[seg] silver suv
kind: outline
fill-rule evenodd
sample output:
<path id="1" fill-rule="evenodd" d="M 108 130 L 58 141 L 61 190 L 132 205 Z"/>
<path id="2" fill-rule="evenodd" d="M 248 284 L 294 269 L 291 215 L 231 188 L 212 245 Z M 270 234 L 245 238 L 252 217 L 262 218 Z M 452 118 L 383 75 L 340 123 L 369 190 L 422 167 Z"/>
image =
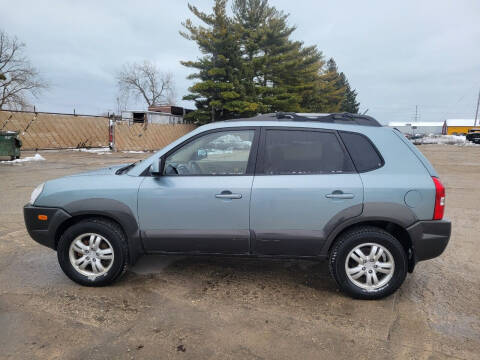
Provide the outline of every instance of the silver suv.
<path id="1" fill-rule="evenodd" d="M 141 162 L 117 166 L 49 181 L 36 188 L 24 210 L 26 226 L 33 240 L 56 250 L 59 262 L 66 275 L 82 285 L 99 286 L 111 283 L 143 254 L 208 254 L 240 256 L 324 259 L 329 261 L 331 272 L 339 287 L 350 296 L 365 299 L 381 298 L 394 292 L 419 261 L 439 256 L 448 244 L 452 224 L 444 220 L 445 190 L 436 172 L 424 156 L 398 131 L 381 125 L 372 117 L 349 114 L 310 114 L 278 113 L 247 119 L 218 122 L 200 127 Z"/>

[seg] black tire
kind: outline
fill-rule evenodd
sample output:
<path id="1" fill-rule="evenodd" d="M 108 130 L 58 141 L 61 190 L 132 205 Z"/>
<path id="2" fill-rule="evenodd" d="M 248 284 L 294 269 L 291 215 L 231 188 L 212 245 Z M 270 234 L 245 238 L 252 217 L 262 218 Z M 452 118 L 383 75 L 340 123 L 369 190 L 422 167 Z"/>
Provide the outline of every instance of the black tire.
<path id="1" fill-rule="evenodd" d="M 339 236 L 330 252 L 329 264 L 331 273 L 341 290 L 353 298 L 370 300 L 383 298 L 392 294 L 399 288 L 405 279 L 408 267 L 406 253 L 399 241 L 389 233 L 380 228 L 369 226 L 362 226 L 354 228 L 343 233 Z M 390 280 L 385 284 L 379 288 L 374 290 L 367 290 L 355 284 L 348 277 L 345 267 L 346 260 L 348 255 L 355 247 L 365 243 L 375 243 L 381 245 L 387 249 L 392 256 L 395 264 L 393 274 Z"/>
<path id="2" fill-rule="evenodd" d="M 57 255 L 59 263 L 63 271 L 70 279 L 79 284 L 86 286 L 91 286 L 95 287 L 104 286 L 111 284 L 126 272 L 128 263 L 128 247 L 126 238 L 120 226 L 115 222 L 100 218 L 87 218 L 71 226 L 62 234 L 57 247 Z M 79 236 L 87 233 L 94 233 L 103 236 L 111 245 L 113 249 L 113 263 L 110 268 L 105 274 L 95 277 L 91 276 L 89 277 L 82 274 L 75 269 L 70 260 L 69 254 L 70 246 L 75 239 Z"/>

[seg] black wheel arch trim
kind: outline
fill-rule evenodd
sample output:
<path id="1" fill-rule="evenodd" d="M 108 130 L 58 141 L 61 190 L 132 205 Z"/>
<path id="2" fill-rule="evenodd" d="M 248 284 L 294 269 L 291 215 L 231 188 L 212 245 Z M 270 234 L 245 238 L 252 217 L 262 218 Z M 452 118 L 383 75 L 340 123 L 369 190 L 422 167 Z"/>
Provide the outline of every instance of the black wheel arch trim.
<path id="1" fill-rule="evenodd" d="M 129 256 L 129 263 L 134 264 L 140 255 L 144 253 L 143 245 L 141 240 L 141 236 L 137 220 L 130 208 L 124 203 L 116 200 L 105 198 L 90 198 L 88 199 L 74 201 L 63 206 L 63 209 L 69 213 L 74 218 L 88 216 L 98 216 L 112 219 L 120 225 L 125 233 L 128 242 Z"/>
<path id="2" fill-rule="evenodd" d="M 56 250 L 58 240 L 65 229 L 79 220 L 84 218 L 97 216 L 109 219 L 119 224 L 127 237 L 129 253 L 129 263 L 134 264 L 140 255 L 144 254 L 144 250 L 137 220 L 134 214 L 127 205 L 117 200 L 102 198 L 91 198 L 71 202 L 61 207 L 51 207 L 33 206 L 29 204 L 25 205 L 24 212 L 25 224 L 30 235 L 33 239 L 41 244 Z M 49 218 L 48 222 L 40 222 L 36 219 L 38 214 L 42 214 L 47 214 Z"/>
<path id="3" fill-rule="evenodd" d="M 347 228 L 357 224 L 375 221 L 379 221 L 392 223 L 406 230 L 410 225 L 414 224 L 418 220 L 412 210 L 403 205 L 392 203 L 373 202 L 369 203 L 368 202 L 363 204 L 363 210 L 360 215 L 346 219 L 338 219 L 336 223 L 329 227 L 330 222 L 326 225 L 327 234 L 322 253 L 327 254 L 333 242 L 340 233 Z"/>
<path id="4" fill-rule="evenodd" d="M 413 211 L 404 205 L 392 203 L 372 202 L 363 203 L 363 212 L 358 216 L 352 217 L 348 219 L 340 219 L 329 228 L 327 223 L 326 232 L 326 238 L 320 255 L 324 256 L 328 256 L 333 245 L 338 236 L 344 231 L 349 228 L 358 225 L 367 224 L 374 225 L 377 223 L 392 224 L 402 231 L 403 236 L 408 237 L 404 246 L 407 253 L 409 264 L 408 268 L 409 272 L 413 271 L 416 261 L 413 253 L 414 249 L 412 245 L 412 240 L 409 232 L 407 231 L 408 227 L 417 222 L 418 220 Z"/>

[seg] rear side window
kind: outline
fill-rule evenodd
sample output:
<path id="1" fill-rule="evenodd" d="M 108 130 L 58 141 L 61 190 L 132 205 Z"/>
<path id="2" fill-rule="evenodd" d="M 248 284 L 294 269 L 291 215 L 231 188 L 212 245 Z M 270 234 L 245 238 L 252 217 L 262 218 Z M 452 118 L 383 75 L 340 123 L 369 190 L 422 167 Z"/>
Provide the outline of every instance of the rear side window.
<path id="1" fill-rule="evenodd" d="M 370 171 L 382 167 L 384 163 L 382 158 L 369 139 L 363 135 L 356 133 L 344 132 L 340 132 L 340 135 L 356 167 L 357 171 L 362 172 Z"/>
<path id="2" fill-rule="evenodd" d="M 264 174 L 271 175 L 316 174 L 331 173 L 340 173 L 353 171 L 353 166 L 340 143 L 337 137 L 334 133 L 315 131 L 293 130 L 266 130 L 264 158 Z"/>

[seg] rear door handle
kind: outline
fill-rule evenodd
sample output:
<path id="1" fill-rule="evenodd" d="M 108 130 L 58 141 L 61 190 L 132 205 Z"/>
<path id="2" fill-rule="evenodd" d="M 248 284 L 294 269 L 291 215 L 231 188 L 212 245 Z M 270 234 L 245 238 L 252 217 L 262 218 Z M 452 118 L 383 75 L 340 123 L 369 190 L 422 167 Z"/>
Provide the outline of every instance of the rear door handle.
<path id="1" fill-rule="evenodd" d="M 348 193 L 344 193 L 340 191 L 335 191 L 330 194 L 325 195 L 326 198 L 333 199 L 352 199 L 356 196 L 354 194 Z"/>
<path id="2" fill-rule="evenodd" d="M 242 197 L 242 195 L 240 194 L 235 194 L 230 191 L 223 191 L 219 194 L 216 194 L 215 197 L 221 199 L 241 199 Z"/>

